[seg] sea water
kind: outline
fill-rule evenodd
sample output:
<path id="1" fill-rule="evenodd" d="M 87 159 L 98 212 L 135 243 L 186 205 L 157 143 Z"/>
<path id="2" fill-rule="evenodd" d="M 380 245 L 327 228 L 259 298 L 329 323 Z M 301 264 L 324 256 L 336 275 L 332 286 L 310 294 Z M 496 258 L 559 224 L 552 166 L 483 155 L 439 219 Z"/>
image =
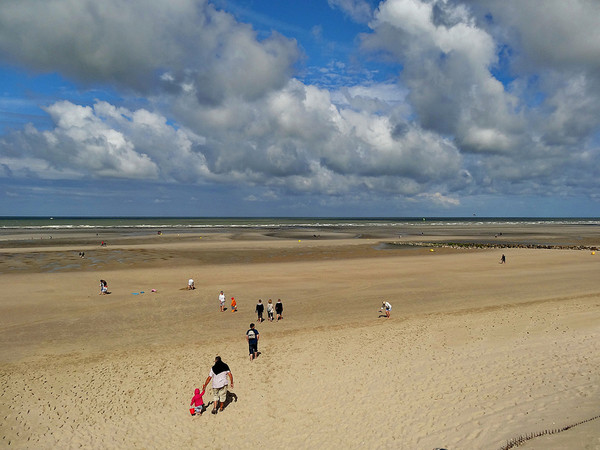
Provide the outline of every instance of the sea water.
<path id="1" fill-rule="evenodd" d="M 600 218 L 536 218 L 516 217 L 506 218 L 484 217 L 419 217 L 375 218 L 337 217 L 328 218 L 320 217 L 154 217 L 6 217 L 0 217 L 0 233 L 25 231 L 42 232 L 57 230 L 103 231 L 118 230 L 141 231 L 155 229 L 176 229 L 180 232 L 219 228 L 277 229 L 314 228 L 326 229 L 388 227 L 443 227 L 500 226 L 514 225 L 519 226 L 563 225 L 600 226 Z"/>

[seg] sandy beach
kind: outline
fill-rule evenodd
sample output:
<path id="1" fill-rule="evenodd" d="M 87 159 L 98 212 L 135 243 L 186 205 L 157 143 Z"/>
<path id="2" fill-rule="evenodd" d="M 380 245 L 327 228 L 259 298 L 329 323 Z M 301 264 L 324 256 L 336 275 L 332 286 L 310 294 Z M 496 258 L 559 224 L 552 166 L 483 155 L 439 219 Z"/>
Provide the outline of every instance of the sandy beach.
<path id="1" fill-rule="evenodd" d="M 87 232 L 4 235 L 0 241 L 0 384 L 1 448 L 238 448 L 244 446 L 287 448 L 499 449 L 520 436 L 572 426 L 567 430 L 529 439 L 519 449 L 600 449 L 600 444 L 600 352 L 600 253 L 587 250 L 519 248 L 460 248 L 404 245 L 416 242 L 530 243 L 600 246 L 600 234 L 596 228 L 567 226 L 527 228 L 507 225 L 501 228 L 430 228 L 426 231 L 377 229 L 361 230 L 215 230 L 209 233 L 119 234 L 99 237 Z M 191 417 L 188 409 L 194 390 L 205 381 L 216 354 L 221 356 L 233 371 L 235 399 L 220 413 Z M 256 323 L 255 305 L 258 299 L 283 300 L 284 320 Z M 259 358 L 249 362 L 245 332 L 253 321 L 260 333 Z M 218 292 L 237 300 L 238 312 L 219 312 Z M 378 313 L 383 299 L 394 305 L 390 319 Z M 100 279 L 108 280 L 110 295 L 98 295 Z M 186 290 L 188 277 L 195 280 L 196 290 Z M 213 401 L 209 389 L 203 400 Z M 498 264 L 504 252 L 508 263 Z"/>

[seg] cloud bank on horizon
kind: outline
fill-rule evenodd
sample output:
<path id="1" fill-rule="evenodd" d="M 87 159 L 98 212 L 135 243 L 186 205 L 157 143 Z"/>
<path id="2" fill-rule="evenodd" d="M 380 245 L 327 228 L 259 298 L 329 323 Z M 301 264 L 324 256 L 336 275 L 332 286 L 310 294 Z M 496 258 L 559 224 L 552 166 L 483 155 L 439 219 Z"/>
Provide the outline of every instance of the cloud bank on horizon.
<path id="1" fill-rule="evenodd" d="M 329 215 L 382 215 L 459 214 L 475 210 L 494 215 L 524 215 L 528 211 L 545 215 L 597 215 L 599 184 L 595 168 L 600 167 L 600 3 L 592 0 L 471 1 L 445 0 L 328 0 L 328 7 L 340 23 L 360 31 L 342 45 L 331 40 L 330 24 L 313 17 L 313 27 L 291 24 L 260 11 L 250 14 L 243 1 L 222 3 L 216 0 L 102 0 L 5 0 L 0 5 L 0 60 L 4 73 L 22 70 L 37 74 L 56 74 L 79 91 L 77 95 L 58 88 L 35 99 L 46 121 L 5 125 L 0 138 L 0 184 L 6 194 L 0 203 L 3 215 L 31 213 L 22 197 L 60 191 L 63 200 L 86 189 L 103 189 L 109 205 L 113 187 L 156 186 L 168 208 L 158 212 L 185 215 L 234 215 L 241 203 L 253 203 L 259 215 Z M 4 90 L 0 108 L 18 115 L 17 101 L 31 101 Z M 155 194 L 137 191 L 138 203 L 161 203 Z M 310 41 L 321 47 L 321 60 L 314 56 Z M 512 210 L 516 197 L 529 199 Z M 255 16 L 256 24 L 243 20 Z M 105 216 L 120 212 L 105 210 Z"/>

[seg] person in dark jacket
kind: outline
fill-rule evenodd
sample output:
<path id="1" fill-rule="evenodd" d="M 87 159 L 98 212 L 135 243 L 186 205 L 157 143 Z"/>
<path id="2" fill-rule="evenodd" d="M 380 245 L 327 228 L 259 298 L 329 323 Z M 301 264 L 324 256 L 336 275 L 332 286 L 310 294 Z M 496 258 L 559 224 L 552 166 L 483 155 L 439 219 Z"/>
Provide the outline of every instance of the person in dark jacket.
<path id="1" fill-rule="evenodd" d="M 263 318 L 264 306 L 261 299 L 259 299 L 255 310 L 257 314 L 257 319 L 260 324 L 264 319 Z"/>

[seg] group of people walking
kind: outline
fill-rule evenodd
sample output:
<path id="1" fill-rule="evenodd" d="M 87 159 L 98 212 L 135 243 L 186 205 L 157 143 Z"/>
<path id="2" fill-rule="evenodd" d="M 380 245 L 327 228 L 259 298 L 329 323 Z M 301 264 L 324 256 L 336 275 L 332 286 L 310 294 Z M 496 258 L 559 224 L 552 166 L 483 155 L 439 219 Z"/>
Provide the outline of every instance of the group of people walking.
<path id="1" fill-rule="evenodd" d="M 229 393 L 229 385 L 232 389 L 234 385 L 233 376 L 228 365 L 222 361 L 220 356 L 216 356 L 214 364 L 211 369 L 207 378 L 201 388 L 196 388 L 190 404 L 190 413 L 193 415 L 201 415 L 205 409 L 203 397 L 207 386 L 212 380 L 213 405 L 211 413 L 216 414 L 222 411 L 227 402 L 227 397 Z M 258 342 L 260 338 L 260 334 L 254 323 L 250 323 L 249 328 L 246 333 L 246 340 L 248 344 L 250 362 L 258 357 Z M 267 303 L 267 313 L 269 322 L 274 320 L 274 312 L 277 316 L 277 320 L 283 319 L 283 305 L 280 299 L 274 304 L 270 298 Z M 259 322 L 264 322 L 263 317 L 265 306 L 259 298 L 255 310 Z M 390 318 L 392 306 L 389 302 L 383 301 L 380 311 L 385 313 L 386 318 Z M 219 297 L 221 311 L 224 311 L 225 294 L 221 291 Z"/>
<path id="2" fill-rule="evenodd" d="M 234 382 L 232 373 L 228 365 L 222 361 L 221 356 L 216 356 L 214 365 L 212 366 L 208 376 L 201 388 L 196 388 L 190 404 L 190 412 L 192 416 L 197 415 L 202 415 L 205 409 L 205 404 L 203 398 L 206 391 L 206 387 L 212 380 L 213 406 L 211 413 L 216 414 L 224 409 L 229 391 L 229 386 L 234 387 Z M 251 322 L 250 327 L 246 333 L 246 337 L 249 347 L 249 356 L 251 361 L 258 357 L 258 341 L 260 337 L 259 331 L 255 328 L 255 324 Z"/>
<path id="3" fill-rule="evenodd" d="M 283 305 L 280 298 L 274 305 L 271 299 L 269 299 L 267 305 L 267 313 L 268 319 L 271 323 L 274 319 L 274 311 L 277 315 L 277 321 L 283 319 Z M 261 299 L 259 299 L 255 309 L 255 311 L 257 314 L 257 319 L 259 323 L 264 321 L 263 317 L 265 305 L 263 304 Z"/>
<path id="4" fill-rule="evenodd" d="M 207 385 L 212 381 L 213 404 L 211 413 L 216 414 L 222 411 L 227 401 L 227 396 L 229 392 L 228 388 L 234 386 L 233 376 L 227 364 L 222 361 L 220 356 L 217 356 L 208 376 L 201 388 L 196 388 L 190 404 L 190 413 L 193 415 L 201 415 L 205 409 L 205 404 L 203 398 L 205 394 Z M 251 323 L 246 333 L 246 340 L 248 344 L 250 362 L 259 356 L 258 347 L 258 342 L 260 338 L 260 333 L 256 328 L 254 323 Z M 283 319 L 283 304 L 280 298 L 274 305 L 270 298 L 267 307 L 268 320 L 273 322 L 275 313 L 277 316 L 277 321 Z M 259 323 L 263 321 L 264 305 L 261 299 L 259 299 L 255 310 L 257 314 Z M 222 290 L 219 295 L 219 300 L 221 311 L 224 311 L 225 296 Z"/>
<path id="5" fill-rule="evenodd" d="M 267 314 L 268 320 L 272 322 L 275 320 L 274 316 L 277 315 L 277 321 L 283 319 L 283 304 L 280 298 L 274 304 L 270 298 L 266 304 L 267 310 Z M 259 323 L 263 322 L 265 320 L 263 316 L 265 308 L 265 304 L 263 304 L 261 299 L 259 299 L 254 311 L 257 313 L 257 319 Z M 223 312 L 227 309 L 225 305 L 226 301 L 226 297 L 224 291 L 220 291 L 218 298 L 220 311 Z M 237 303 L 234 297 L 231 297 L 231 312 L 237 312 Z"/>

